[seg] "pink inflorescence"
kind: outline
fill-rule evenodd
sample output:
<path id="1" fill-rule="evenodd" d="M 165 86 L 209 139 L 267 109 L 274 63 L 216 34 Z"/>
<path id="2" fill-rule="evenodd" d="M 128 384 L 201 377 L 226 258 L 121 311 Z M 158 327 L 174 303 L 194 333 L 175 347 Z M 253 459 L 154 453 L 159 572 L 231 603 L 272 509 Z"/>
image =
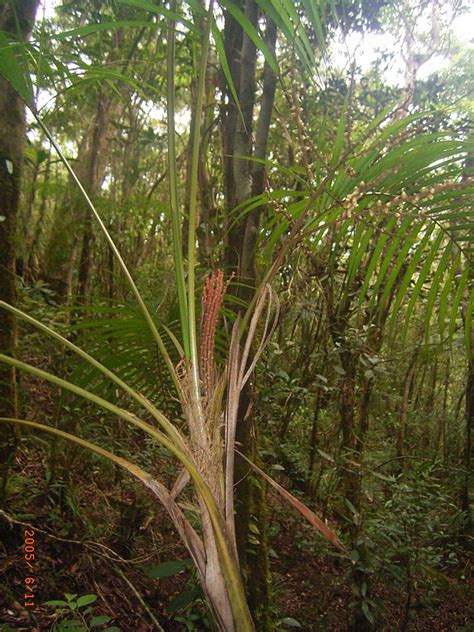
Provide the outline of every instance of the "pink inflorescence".
<path id="1" fill-rule="evenodd" d="M 228 286 L 235 274 L 233 271 L 229 279 L 224 284 L 224 272 L 221 270 L 210 274 L 206 280 L 204 285 L 202 297 L 201 345 L 200 368 L 202 381 L 207 395 L 210 395 L 214 386 L 215 378 L 215 361 L 214 357 L 215 337 L 219 316 L 219 312 Z"/>

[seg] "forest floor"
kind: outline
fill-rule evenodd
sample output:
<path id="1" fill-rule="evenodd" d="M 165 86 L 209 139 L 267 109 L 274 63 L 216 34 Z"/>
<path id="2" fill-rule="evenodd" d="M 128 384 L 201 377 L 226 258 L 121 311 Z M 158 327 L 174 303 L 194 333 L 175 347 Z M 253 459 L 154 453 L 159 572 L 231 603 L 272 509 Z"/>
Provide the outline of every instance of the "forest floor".
<path id="1" fill-rule="evenodd" d="M 127 585 L 119 568 L 153 610 L 164 630 L 186 630 L 185 624 L 164 614 L 171 599 L 189 588 L 190 574 L 188 570 L 175 577 L 151 580 L 141 570 L 158 562 L 155 555 L 149 556 L 154 544 L 144 533 L 134 551 L 134 559 L 142 561 L 139 565 L 130 560 L 119 564 L 107 550 L 70 537 L 54 535 L 37 497 L 38 502 L 30 506 L 30 513 L 34 518 L 24 525 L 12 523 L 8 526 L 4 517 L 0 517 L 3 544 L 0 559 L 1 594 L 0 599 L 0 622 L 18 630 L 44 631 L 50 629 L 54 620 L 50 607 L 38 605 L 50 599 L 62 599 L 64 593 L 98 594 L 100 604 L 93 613 L 110 616 L 123 632 L 143 632 L 155 630 L 143 606 Z M 294 544 L 295 519 L 289 517 L 273 544 L 279 558 L 272 561 L 277 609 L 281 616 L 295 618 L 301 625 L 303 630 L 341 632 L 348 630 L 348 604 L 353 597 L 343 580 L 344 570 L 339 562 L 322 555 L 312 554 Z M 413 610 L 406 630 L 413 631 L 457 632 L 474 629 L 473 594 L 474 583 L 471 576 L 471 586 L 453 580 L 440 594 L 431 595 L 431 605 L 418 604 Z M 38 560 L 35 569 L 37 606 L 30 612 L 22 606 L 23 581 L 28 572 L 22 556 L 23 532 L 27 524 L 34 525 Z M 403 597 L 386 584 L 375 582 L 374 594 L 384 605 L 377 630 L 397 630 L 405 608 Z M 147 527 L 148 533 L 159 533 L 160 541 L 155 543 L 161 561 L 183 558 L 185 552 L 175 545 L 175 537 L 165 515 L 159 513 Z M 95 506 L 97 498 L 90 487 L 90 507 Z M 196 630 L 203 629 L 198 618 L 194 624 Z"/>
<path id="2" fill-rule="evenodd" d="M 42 604 L 50 599 L 64 599 L 64 594 L 97 595 L 91 616 L 105 615 L 124 632 L 146 632 L 158 630 L 144 604 L 153 612 L 163 631 L 206 630 L 204 608 L 198 596 L 186 610 L 169 613 L 166 608 L 175 597 L 196 594 L 196 584 L 191 570 L 184 570 L 172 576 L 152 580 L 145 571 L 160 562 L 186 558 L 186 552 L 177 542 L 172 526 L 165 513 L 153 507 L 150 499 L 111 468 L 104 472 L 99 461 L 92 463 L 76 451 L 72 452 L 72 465 L 67 467 L 67 486 L 48 484 L 54 460 L 42 436 L 39 442 L 25 436 L 20 443 L 13 472 L 12 491 L 8 514 L 14 521 L 0 513 L 0 630 L 38 632 L 54 630 L 54 608 Z M 352 599 L 347 564 L 323 548 L 318 537 L 272 495 L 269 501 L 273 512 L 270 521 L 275 619 L 292 618 L 306 631 L 347 632 Z M 411 632 L 461 632 L 474 630 L 474 577 L 472 555 L 466 552 L 461 564 L 446 573 L 436 589 L 421 591 L 415 580 L 407 625 L 403 628 L 407 597 L 384 578 L 374 578 L 371 596 L 380 604 L 375 630 L 385 631 L 404 630 Z M 55 407 L 51 393 L 31 377 L 24 377 L 23 385 L 46 417 L 54 415 Z M 28 569 L 23 554 L 25 529 L 35 529 L 35 553 L 33 570 Z M 25 578 L 30 575 L 35 579 L 35 608 L 24 608 Z M 64 447 L 59 444 L 56 467 L 62 468 L 60 455 Z M 92 629 L 103 630 L 103 625 Z"/>

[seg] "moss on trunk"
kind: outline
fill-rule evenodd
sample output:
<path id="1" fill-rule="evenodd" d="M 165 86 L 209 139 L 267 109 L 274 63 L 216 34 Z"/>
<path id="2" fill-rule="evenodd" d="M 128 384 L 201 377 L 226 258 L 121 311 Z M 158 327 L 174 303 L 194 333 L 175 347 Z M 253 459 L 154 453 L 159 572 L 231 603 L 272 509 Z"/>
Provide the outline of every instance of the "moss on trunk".
<path id="1" fill-rule="evenodd" d="M 236 492 L 236 534 L 239 558 L 244 580 L 249 607 L 257 629 L 261 632 L 268 632 L 274 628 L 271 618 L 271 580 L 268 557 L 268 521 L 265 482 L 254 474 L 247 462 L 237 457 L 235 470 Z M 256 421 L 251 408 L 251 391 L 246 385 L 242 394 L 236 438 L 245 454 L 255 462 L 258 458 L 257 452 L 258 440 Z"/>

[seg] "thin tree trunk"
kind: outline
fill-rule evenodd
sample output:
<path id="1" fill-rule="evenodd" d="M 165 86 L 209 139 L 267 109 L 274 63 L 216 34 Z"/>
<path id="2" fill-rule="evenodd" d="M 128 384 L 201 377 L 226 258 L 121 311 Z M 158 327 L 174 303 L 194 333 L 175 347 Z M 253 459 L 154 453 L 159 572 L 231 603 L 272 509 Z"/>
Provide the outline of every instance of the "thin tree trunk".
<path id="1" fill-rule="evenodd" d="M 24 239 L 24 246 L 22 254 L 23 271 L 22 275 L 24 279 L 29 279 L 29 271 L 27 262 L 29 259 L 29 250 L 31 243 L 34 230 L 33 222 L 34 214 L 34 209 L 37 187 L 38 180 L 41 162 L 37 156 L 34 167 L 30 191 L 23 219 Z"/>
<path id="2" fill-rule="evenodd" d="M 463 453 L 465 474 L 463 482 L 463 487 L 461 497 L 461 509 L 466 512 L 465 528 L 465 532 L 469 533 L 473 530 L 474 524 L 474 520 L 471 509 L 471 489 L 472 477 L 471 466 L 472 468 L 473 445 L 472 436 L 474 424 L 474 322 L 467 322 L 467 312 L 466 305 L 463 305 L 463 313 L 464 329 L 470 334 L 469 347 L 467 350 L 468 356 L 468 373 L 466 383 L 465 435 L 465 440 Z M 471 154 L 466 161 L 463 176 L 463 180 L 473 176 L 474 172 L 474 158 Z M 474 286 L 474 264 L 472 260 L 468 263 L 469 267 L 469 279 L 468 292 L 472 293 Z"/>
<path id="3" fill-rule="evenodd" d="M 221 71 L 221 91 L 223 96 L 221 109 L 222 133 L 222 157 L 224 181 L 224 190 L 226 205 L 229 210 L 235 206 L 235 186 L 233 164 L 233 159 L 235 143 L 235 133 L 238 114 L 238 109 L 223 73 Z M 241 54 L 243 35 L 243 29 L 230 13 L 226 11 L 225 16 L 224 43 L 226 56 L 238 99 L 240 88 L 240 74 Z M 229 249 L 226 253 L 226 262 L 231 269 L 235 270 L 238 259 Z M 229 217 L 229 222 L 233 219 Z"/>
<path id="4" fill-rule="evenodd" d="M 198 166 L 198 178 L 200 202 L 200 221 L 197 228 L 197 234 L 199 242 L 199 248 L 200 258 L 207 267 L 212 267 L 211 256 L 211 218 L 215 211 L 215 202 L 211 178 L 210 179 L 209 168 L 207 160 L 213 125 L 214 108 L 215 104 L 216 74 L 216 64 L 211 50 L 210 52 L 206 71 L 205 96 L 203 114 L 203 123 L 202 127 L 203 131 L 200 151 L 201 159 Z"/>
<path id="5" fill-rule="evenodd" d="M 420 379 L 419 379 L 416 391 L 416 396 L 414 402 L 414 408 L 416 411 L 421 404 L 423 396 L 424 387 L 427 371 L 428 366 L 425 360 L 423 367 Z"/>
<path id="6" fill-rule="evenodd" d="M 466 385 L 466 424 L 464 452 L 464 465 L 465 473 L 463 485 L 461 504 L 462 510 L 466 512 L 466 530 L 470 529 L 472 525 L 472 517 L 470 514 L 470 481 L 472 474 L 471 470 L 473 446 L 472 435 L 474 424 L 474 356 L 471 351 L 471 357 L 469 362 L 468 375 Z M 471 346 L 474 345 L 474 333 L 471 337 Z"/>
<path id="7" fill-rule="evenodd" d="M 461 497 L 461 508 L 465 513 L 466 517 L 464 525 L 465 532 L 472 535 L 474 524 L 472 513 L 471 502 L 472 467 L 473 447 L 472 437 L 474 425 L 474 327 L 473 323 L 467 323 L 464 313 L 464 328 L 470 327 L 470 345 L 468 359 L 468 367 L 465 394 L 466 398 L 465 411 L 465 435 L 463 453 L 464 470 L 465 472 L 462 484 Z M 470 280 L 474 282 L 474 264 L 470 263 Z M 470 289 L 472 292 L 472 283 Z"/>
<path id="8" fill-rule="evenodd" d="M 87 300 L 92 264 L 94 236 L 92 213 L 79 191 L 73 179 L 69 178 L 68 187 L 58 214 L 53 223 L 54 229 L 50 237 L 47 252 L 47 264 L 46 278 L 61 281 L 67 272 L 68 255 L 77 236 L 78 226 L 83 228 L 81 240 L 78 278 L 76 294 L 78 303 L 83 303 Z M 123 104 L 105 84 L 100 86 L 92 123 L 83 132 L 74 169 L 78 177 L 92 200 L 98 193 L 103 182 L 113 135 L 112 124 Z M 124 40 L 122 28 L 115 35 L 115 45 L 106 61 L 109 66 L 113 64 L 123 47 Z M 59 286 L 64 290 L 64 284 L 60 282 Z"/>
<path id="9" fill-rule="evenodd" d="M 73 296 L 73 277 L 75 266 L 79 245 L 79 237 L 74 235 L 74 238 L 71 249 L 69 255 L 69 262 L 66 268 L 66 275 L 64 287 L 65 287 L 65 295 L 67 304 L 70 305 L 72 304 Z M 66 319 L 69 323 L 71 312 L 67 311 Z"/>
<path id="10" fill-rule="evenodd" d="M 353 459 L 355 458 L 356 440 L 356 431 L 355 427 L 356 421 L 355 409 L 356 401 L 356 372 L 355 359 L 351 350 L 352 349 L 344 348 L 340 355 L 342 369 L 344 370 L 344 375 L 342 379 L 341 386 L 339 408 L 341 424 L 342 442 L 342 449 L 346 457 Z M 358 509 L 356 497 L 359 486 L 359 472 L 355 470 L 353 466 L 349 467 L 345 477 L 343 495 Z"/>
<path id="11" fill-rule="evenodd" d="M 396 451 L 397 457 L 402 457 L 404 450 L 404 445 L 407 432 L 409 407 L 412 395 L 415 376 L 417 355 L 419 350 L 415 350 L 410 362 L 404 381 L 404 386 L 401 406 L 399 430 L 397 435 L 396 446 Z"/>
<path id="12" fill-rule="evenodd" d="M 256 47 L 254 42 L 244 33 L 241 55 L 240 82 L 239 96 L 242 115 L 238 117 L 235 131 L 234 150 L 235 155 L 248 157 L 252 156 L 252 142 L 253 118 L 256 88 Z M 233 206 L 241 204 L 250 198 L 252 185 L 250 161 L 233 157 L 233 178 L 235 185 L 235 197 L 233 201 Z M 238 222 L 234 229 L 229 233 L 229 245 L 234 259 L 240 263 L 245 222 Z M 258 16 L 258 7 L 255 0 L 246 0 L 245 11 L 247 19 L 256 27 Z"/>
<path id="13" fill-rule="evenodd" d="M 47 187 L 49 180 L 51 168 L 51 162 L 50 157 L 48 157 L 43 180 L 43 185 L 44 189 L 39 210 L 38 218 L 33 231 L 31 241 L 26 243 L 26 248 L 24 266 L 24 272 L 25 278 L 30 279 L 36 278 L 38 271 L 37 250 L 38 246 L 44 226 L 48 196 Z"/>
<path id="14" fill-rule="evenodd" d="M 441 415 L 439 419 L 435 438 L 434 453 L 434 458 L 437 459 L 440 452 L 444 461 L 445 448 L 446 432 L 447 401 L 449 389 L 450 367 L 450 356 L 447 357 L 446 366 L 443 388 L 443 395 Z"/>
<path id="15" fill-rule="evenodd" d="M 318 388 L 317 393 L 315 397 L 313 411 L 313 417 L 311 430 L 309 451 L 308 474 L 308 478 L 311 479 L 314 471 L 315 460 L 317 447 L 317 432 L 318 420 L 321 407 L 321 390 L 322 389 Z"/>
<path id="16" fill-rule="evenodd" d="M 108 293 L 109 305 L 112 306 L 114 301 L 115 292 L 114 277 L 114 267 L 115 257 L 112 248 L 107 244 L 107 259 L 108 281 Z"/>
<path id="17" fill-rule="evenodd" d="M 89 153 L 87 157 L 85 179 L 84 184 L 89 194 L 93 198 L 97 195 L 105 175 L 107 149 L 110 145 L 112 138 L 112 132 L 111 125 L 117 108 L 113 96 L 101 92 L 99 96 L 95 118 L 91 131 Z M 92 268 L 92 258 L 94 239 L 94 220 L 91 209 L 86 207 L 82 198 L 79 203 L 80 207 L 79 212 L 85 218 L 79 266 L 77 294 L 77 300 L 79 304 L 84 304 L 87 300 Z"/>

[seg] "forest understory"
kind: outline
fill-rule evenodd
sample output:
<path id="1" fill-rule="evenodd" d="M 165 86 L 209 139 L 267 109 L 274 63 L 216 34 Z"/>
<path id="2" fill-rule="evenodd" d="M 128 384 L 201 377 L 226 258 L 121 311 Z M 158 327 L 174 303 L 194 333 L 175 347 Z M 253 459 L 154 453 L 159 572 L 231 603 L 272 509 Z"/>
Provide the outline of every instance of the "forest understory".
<path id="1" fill-rule="evenodd" d="M 17 598 L 26 568 L 22 550 L 25 529 L 35 531 L 37 558 L 37 596 L 40 602 L 64 598 L 64 594 L 97 596 L 92 614 L 111 618 L 107 625 L 114 625 L 123 632 L 211 630 L 209 614 L 184 547 L 177 544 L 174 529 L 165 511 L 157 511 L 146 494 L 122 477 L 120 470 L 91 469 L 73 447 L 65 453 L 60 446 L 31 448 L 27 438 L 18 449 L 12 474 L 15 491 L 10 498 L 9 513 L 0 513 L 2 594 L 0 598 L 0 618 L 4 632 L 11 630 L 34 632 L 53 629 L 57 619 L 57 608 L 42 606 L 31 615 Z M 332 554 L 308 525 L 274 493 L 267 491 L 271 578 L 272 582 L 272 616 L 276 629 L 342 632 L 353 630 L 351 604 L 355 598 L 351 588 L 350 563 Z M 432 567 L 415 566 L 409 585 L 395 584 L 380 565 L 372 580 L 371 596 L 377 608 L 377 629 L 381 632 L 406 631 L 468 632 L 474 628 L 474 571 L 472 547 L 453 533 L 438 533 L 435 528 L 428 536 L 412 534 L 411 548 L 420 547 L 420 553 Z M 26 409 L 38 411 L 45 421 L 54 416 L 57 405 L 54 390 L 35 378 L 23 376 L 21 384 Z M 156 579 L 146 575 L 151 568 L 171 562 L 170 574 Z M 297 491 L 305 487 L 304 477 L 293 479 L 282 474 L 286 487 Z M 40 354 L 28 358 L 40 367 L 50 360 L 46 348 Z M 132 436 L 126 441 L 132 454 L 140 449 L 139 437 Z M 440 539 L 438 551 L 431 550 L 431 537 Z M 407 564 L 396 550 L 392 553 L 397 564 Z M 435 475 L 440 482 L 446 474 L 441 468 Z M 161 628 L 149 618 L 152 611 Z M 429 516 L 423 515 L 416 521 L 422 524 Z"/>
<path id="2" fill-rule="evenodd" d="M 472 632 L 474 628 L 474 153 L 473 6 L 463 0 L 11 0 L 0 3 L 0 632 L 60 632 L 282 632 L 293 629 L 327 632 Z"/>
<path id="3" fill-rule="evenodd" d="M 2 562 L 0 570 L 4 582 L 0 599 L 0 616 L 4 630 L 39 632 L 51 629 L 55 619 L 51 607 L 41 607 L 31 616 L 16 597 L 22 580 L 24 560 L 18 552 L 22 545 L 24 529 L 33 527 L 36 532 L 38 556 L 38 597 L 43 601 L 57 599 L 67 593 L 98 595 L 93 614 L 107 616 L 123 632 L 155 632 L 157 628 L 123 576 L 127 577 L 167 632 L 208 629 L 206 611 L 201 596 L 195 596 L 185 611 L 178 609 L 172 614 L 168 609 L 177 598 L 185 598 L 197 585 L 189 568 L 158 580 L 147 577 L 146 570 L 162 562 L 186 559 L 186 551 L 177 545 L 172 526 L 165 512 L 146 512 L 130 516 L 130 508 L 142 501 L 146 508 L 146 499 L 138 498 L 133 490 L 119 489 L 112 494 L 105 480 L 88 478 L 88 471 L 79 465 L 69 472 L 68 484 L 76 491 L 73 501 L 58 497 L 51 498 L 51 491 L 44 483 L 44 453 L 33 454 L 26 450 L 17 457 L 16 476 L 28 479 L 27 510 L 21 522 L 11 522 L 6 515 L 0 515 L 2 538 Z M 347 566 L 320 550 L 311 529 L 307 528 L 272 495 L 268 500 L 273 508 L 269 524 L 272 533 L 271 544 L 275 557 L 270 561 L 274 594 L 273 614 L 276 620 L 295 619 L 301 627 L 282 626 L 281 629 L 300 629 L 310 632 L 330 631 L 345 632 L 350 629 L 351 610 L 347 607 L 353 598 L 347 580 Z M 469 632 L 474 626 L 474 608 L 472 600 L 474 581 L 472 552 L 464 552 L 455 566 L 448 565 L 440 571 L 436 586 L 418 586 L 415 577 L 407 616 L 407 592 L 395 587 L 383 576 L 373 578 L 373 596 L 381 608 L 376 629 L 382 632 L 405 631 Z M 86 528 L 92 524 L 107 525 L 100 536 Z M 23 514 L 20 499 L 13 498 L 15 514 Z M 42 407 L 48 403 L 47 395 L 40 399 Z M 98 543 L 110 548 L 101 550 Z M 116 554 L 124 559 L 118 563 Z"/>

